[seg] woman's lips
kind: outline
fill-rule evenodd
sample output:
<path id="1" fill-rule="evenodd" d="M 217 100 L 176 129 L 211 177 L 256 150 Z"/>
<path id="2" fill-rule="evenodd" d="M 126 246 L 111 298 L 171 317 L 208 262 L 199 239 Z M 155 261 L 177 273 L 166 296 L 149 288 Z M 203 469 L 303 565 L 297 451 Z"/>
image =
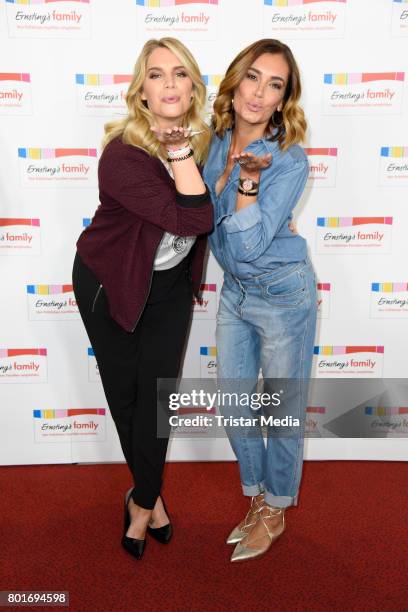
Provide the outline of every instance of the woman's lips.
<path id="1" fill-rule="evenodd" d="M 178 96 L 167 96 L 169 97 L 164 97 L 162 100 L 163 102 L 171 104 L 177 103 L 180 99 Z"/>
<path id="2" fill-rule="evenodd" d="M 258 112 L 262 110 L 262 106 L 258 105 L 259 104 L 247 103 L 247 107 L 250 108 L 248 109 L 254 112 Z"/>

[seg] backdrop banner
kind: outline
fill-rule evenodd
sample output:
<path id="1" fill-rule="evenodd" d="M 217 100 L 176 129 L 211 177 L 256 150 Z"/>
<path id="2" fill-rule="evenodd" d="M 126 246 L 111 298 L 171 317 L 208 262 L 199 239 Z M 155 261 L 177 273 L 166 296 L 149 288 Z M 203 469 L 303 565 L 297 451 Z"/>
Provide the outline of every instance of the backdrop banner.
<path id="1" fill-rule="evenodd" d="M 0 461 L 1 465 L 122 461 L 123 457 L 103 391 L 95 358 L 78 312 L 70 280 L 76 240 L 98 207 L 97 170 L 104 124 L 125 114 L 124 100 L 138 53 L 147 39 L 173 35 L 183 41 L 195 55 L 207 87 L 207 119 L 221 80 L 231 60 L 243 47 L 260 38 L 278 38 L 290 46 L 301 68 L 304 106 L 309 128 L 304 147 L 310 163 L 309 181 L 295 213 L 298 230 L 306 239 L 318 279 L 318 326 L 314 352 L 312 381 L 306 421 L 305 459 L 365 459 L 408 460 L 408 400 L 404 400 L 408 363 L 405 355 L 408 333 L 407 210 L 408 182 L 408 0 L 176 0 L 0 0 L 0 199 L 0 260 L 2 272 L 0 358 Z M 216 382 L 217 358 L 214 327 L 223 274 L 211 254 L 202 287 L 203 300 L 192 303 L 193 319 L 185 356 L 182 378 Z M 168 460 L 230 460 L 234 458 L 225 435 L 173 435 Z M 398 379 L 390 392 L 379 392 L 390 379 Z"/>

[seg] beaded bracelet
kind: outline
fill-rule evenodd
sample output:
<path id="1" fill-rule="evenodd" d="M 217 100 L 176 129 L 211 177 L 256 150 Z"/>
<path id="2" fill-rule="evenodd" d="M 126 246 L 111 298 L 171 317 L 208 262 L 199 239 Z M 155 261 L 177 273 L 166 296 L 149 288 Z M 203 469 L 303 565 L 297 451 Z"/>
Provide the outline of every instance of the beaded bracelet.
<path id="1" fill-rule="evenodd" d="M 167 158 L 167 162 L 170 163 L 181 161 L 185 160 L 193 156 L 194 152 L 191 148 L 189 152 L 186 155 L 179 157 L 178 156 L 173 158 L 169 157 Z"/>
<path id="2" fill-rule="evenodd" d="M 185 147 L 178 149 L 167 149 L 167 153 L 169 158 L 174 159 L 180 156 L 182 156 L 188 153 L 191 149 L 190 145 L 186 145 Z"/>

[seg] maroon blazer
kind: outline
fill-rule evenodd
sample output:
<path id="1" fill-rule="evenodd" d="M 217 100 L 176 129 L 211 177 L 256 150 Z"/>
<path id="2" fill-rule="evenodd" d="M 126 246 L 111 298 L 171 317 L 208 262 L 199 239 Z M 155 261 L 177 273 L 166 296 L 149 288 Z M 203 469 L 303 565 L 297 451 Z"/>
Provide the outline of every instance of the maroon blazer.
<path id="1" fill-rule="evenodd" d="M 209 194 L 191 196 L 178 193 L 173 180 L 160 160 L 151 156 L 143 150 L 132 145 L 123 144 L 120 138 L 116 138 L 105 147 L 99 162 L 98 170 L 100 203 L 90 224 L 80 235 L 77 245 L 79 255 L 103 286 L 108 299 L 111 316 L 127 331 L 134 331 L 145 304 L 150 288 L 154 260 L 158 246 L 165 231 L 181 236 L 198 235 L 192 252 L 191 271 L 194 294 L 198 296 L 206 247 L 206 234 L 211 231 L 213 223 L 213 209 Z"/>

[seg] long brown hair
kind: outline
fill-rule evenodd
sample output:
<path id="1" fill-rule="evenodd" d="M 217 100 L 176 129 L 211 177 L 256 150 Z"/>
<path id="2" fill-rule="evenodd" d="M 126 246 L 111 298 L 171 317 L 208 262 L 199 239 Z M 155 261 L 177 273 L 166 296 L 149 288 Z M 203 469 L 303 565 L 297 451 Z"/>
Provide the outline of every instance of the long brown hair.
<path id="1" fill-rule="evenodd" d="M 276 39 L 261 39 L 242 50 L 230 64 L 220 86 L 218 94 L 214 104 L 214 112 L 212 123 L 215 132 L 218 136 L 223 137 L 226 129 L 233 128 L 234 124 L 233 96 L 236 89 L 246 75 L 249 68 L 257 58 L 266 53 L 283 55 L 289 67 L 289 77 L 282 103 L 283 107 L 281 112 L 276 110 L 272 115 L 266 130 L 266 134 L 271 140 L 278 141 L 281 149 L 285 150 L 294 144 L 304 140 L 307 126 L 303 110 L 299 104 L 301 92 L 300 72 L 292 52 L 288 46 Z M 276 128 L 276 133 L 272 134 L 274 128 Z"/>

